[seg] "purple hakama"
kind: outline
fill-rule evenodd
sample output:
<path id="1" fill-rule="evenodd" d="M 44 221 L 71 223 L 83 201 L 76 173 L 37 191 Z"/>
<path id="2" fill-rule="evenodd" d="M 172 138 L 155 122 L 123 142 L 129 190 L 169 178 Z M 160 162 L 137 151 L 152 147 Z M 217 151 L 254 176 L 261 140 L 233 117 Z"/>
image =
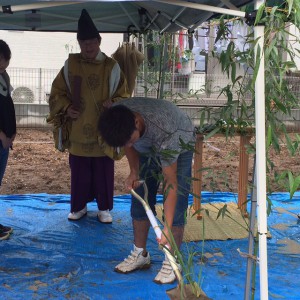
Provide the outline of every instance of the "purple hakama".
<path id="1" fill-rule="evenodd" d="M 82 210 L 88 202 L 90 202 L 96 199 L 99 210 L 112 210 L 113 206 L 114 178 L 114 161 L 110 158 L 106 156 L 102 157 L 85 157 L 69 154 L 69 161 L 71 172 L 71 212 L 76 212 Z"/>

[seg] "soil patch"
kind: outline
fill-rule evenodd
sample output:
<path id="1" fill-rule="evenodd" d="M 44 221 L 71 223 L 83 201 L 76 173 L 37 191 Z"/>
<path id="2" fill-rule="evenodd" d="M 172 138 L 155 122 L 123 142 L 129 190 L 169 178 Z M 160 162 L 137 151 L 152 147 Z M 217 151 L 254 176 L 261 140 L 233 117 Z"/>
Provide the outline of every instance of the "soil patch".
<path id="1" fill-rule="evenodd" d="M 66 194 L 70 194 L 70 173 L 67 152 L 61 153 L 54 148 L 51 130 L 25 129 L 18 129 L 17 135 L 13 149 L 10 153 L 7 169 L 3 181 L 1 189 L 1 194 L 22 194 L 35 193 Z M 238 192 L 239 145 L 239 137 L 235 137 L 231 138 L 226 141 L 225 137 L 213 137 L 204 144 L 203 163 L 204 165 L 202 191 L 221 191 Z M 271 158 L 274 164 L 274 168 L 272 174 L 286 170 L 292 171 L 294 175 L 299 175 L 300 169 L 300 165 L 299 154 L 293 157 L 290 156 L 286 148 L 283 146 L 280 154 L 272 153 Z M 115 163 L 115 195 L 125 194 L 127 193 L 124 189 L 124 181 L 129 173 L 126 157 Z M 272 180 L 273 176 L 267 176 L 273 191 L 285 191 L 284 187 L 279 185 Z M 253 163 L 253 155 L 250 155 L 249 164 L 249 183 L 252 179 Z"/>

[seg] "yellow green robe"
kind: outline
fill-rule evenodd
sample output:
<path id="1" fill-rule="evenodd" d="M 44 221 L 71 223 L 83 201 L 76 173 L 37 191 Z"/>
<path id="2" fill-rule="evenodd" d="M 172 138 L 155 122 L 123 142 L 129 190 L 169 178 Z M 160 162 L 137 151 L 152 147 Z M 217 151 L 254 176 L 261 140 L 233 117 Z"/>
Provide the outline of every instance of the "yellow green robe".
<path id="1" fill-rule="evenodd" d="M 68 149 L 69 153 L 79 156 L 92 157 L 110 156 L 112 149 L 101 141 L 97 128 L 98 120 L 100 115 L 104 108 L 103 103 L 110 98 L 114 102 L 130 96 L 125 78 L 116 61 L 108 57 L 104 53 L 100 52 L 95 60 L 84 60 L 80 54 L 70 54 L 64 66 L 53 81 L 49 101 L 49 106 L 50 112 L 46 122 L 54 124 L 54 134 L 55 144 L 58 149 L 59 142 L 59 136 L 62 135 L 64 144 L 63 150 Z M 78 119 L 74 120 L 66 116 L 66 110 L 72 103 L 72 98 L 77 97 L 79 100 L 78 108 L 80 112 Z M 80 95 L 74 95 L 74 91 L 78 91 L 75 78 L 79 77 L 81 82 Z"/>

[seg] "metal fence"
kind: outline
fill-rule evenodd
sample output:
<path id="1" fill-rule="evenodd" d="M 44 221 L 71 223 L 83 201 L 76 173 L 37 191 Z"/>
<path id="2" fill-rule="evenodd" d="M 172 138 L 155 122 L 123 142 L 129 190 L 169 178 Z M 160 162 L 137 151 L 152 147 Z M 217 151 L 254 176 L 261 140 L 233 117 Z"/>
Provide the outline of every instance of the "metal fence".
<path id="1" fill-rule="evenodd" d="M 14 89 L 12 96 L 14 103 L 20 103 L 43 104 L 47 104 L 47 100 L 51 89 L 51 85 L 59 70 L 55 69 L 28 68 L 9 68 L 8 71 L 11 80 L 11 84 Z"/>
<path id="2" fill-rule="evenodd" d="M 162 97 L 167 99 L 175 103 L 189 114 L 196 126 L 198 125 L 201 112 L 205 109 L 209 107 L 214 115 L 214 118 L 218 118 L 218 112 L 220 107 L 226 105 L 226 96 L 220 92 L 226 85 L 230 83 L 228 77 L 221 75 L 209 75 L 199 72 L 185 75 L 181 74 L 165 74 L 163 81 L 159 81 L 156 74 L 148 73 L 147 75 L 139 73 L 136 81 L 136 85 L 134 93 L 135 96 Z M 48 105 L 48 101 L 52 83 L 59 71 L 58 69 L 18 68 L 9 68 L 8 70 L 11 80 L 11 84 L 14 88 L 12 95 L 16 110 L 17 122 L 18 127 L 39 128 L 50 127 L 46 122 L 46 118 L 49 111 Z M 296 131 L 300 132 L 300 111 L 297 109 L 292 110 L 291 116 L 279 115 L 280 119 L 285 121 L 288 125 L 293 127 Z M 300 100 L 300 77 L 287 76 L 290 87 Z M 251 101 L 251 95 L 246 93 L 243 100 L 250 103 Z M 238 108 L 235 114 L 239 115 Z M 233 97 L 238 97 L 235 93 Z"/>

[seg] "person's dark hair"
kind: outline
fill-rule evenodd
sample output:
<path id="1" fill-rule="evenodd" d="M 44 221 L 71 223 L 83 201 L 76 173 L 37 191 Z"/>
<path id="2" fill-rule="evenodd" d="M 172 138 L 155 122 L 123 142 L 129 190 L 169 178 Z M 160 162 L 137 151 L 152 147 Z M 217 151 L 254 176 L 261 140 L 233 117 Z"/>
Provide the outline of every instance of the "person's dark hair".
<path id="1" fill-rule="evenodd" d="M 6 42 L 2 40 L 0 40 L 0 56 L 1 56 L 7 61 L 9 61 L 11 58 L 11 52 L 10 48 Z"/>
<path id="2" fill-rule="evenodd" d="M 132 134 L 136 128 L 135 125 L 135 115 L 130 109 L 123 105 L 117 105 L 109 108 L 104 111 L 101 115 L 99 119 L 98 125 L 98 129 L 104 141 L 109 145 L 113 147 L 120 147 L 125 146 L 130 139 Z"/>

